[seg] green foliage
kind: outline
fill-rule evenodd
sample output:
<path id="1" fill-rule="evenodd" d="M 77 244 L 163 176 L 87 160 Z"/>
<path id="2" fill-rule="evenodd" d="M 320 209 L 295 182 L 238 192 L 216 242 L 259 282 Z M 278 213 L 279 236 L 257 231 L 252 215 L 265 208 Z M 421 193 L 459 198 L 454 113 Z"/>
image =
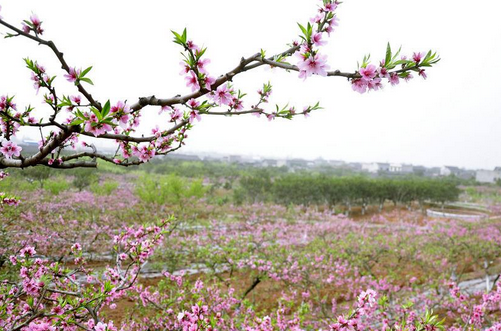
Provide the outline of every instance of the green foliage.
<path id="1" fill-rule="evenodd" d="M 59 195 L 60 191 L 61 192 L 69 189 L 70 185 L 67 181 L 67 180 L 61 177 L 53 180 L 48 180 L 45 184 L 45 189 L 50 192 L 54 195 Z"/>
<path id="2" fill-rule="evenodd" d="M 153 203 L 161 205 L 166 204 L 180 204 L 188 199 L 193 198 L 199 199 L 203 197 L 208 189 L 202 185 L 202 180 L 198 179 L 190 181 L 172 174 L 168 176 L 151 176 L 142 176 L 138 181 L 135 192 L 142 201 L 149 203 Z"/>
<path id="3" fill-rule="evenodd" d="M 17 193 L 27 191 L 31 191 L 35 190 L 39 187 L 31 181 L 26 181 L 23 177 L 19 175 L 21 172 L 16 173 L 14 172 L 10 172 L 14 174 L 0 181 L 0 191 L 3 192 Z"/>
<path id="4" fill-rule="evenodd" d="M 460 191 L 455 182 L 448 180 L 422 179 L 409 178 L 405 179 L 389 179 L 385 178 L 373 179 L 358 176 L 354 177 L 331 177 L 323 175 L 312 175 L 298 174 L 282 176 L 273 180 L 263 172 L 258 176 L 241 178 L 239 189 L 235 191 L 234 196 L 236 201 L 264 202 L 271 201 L 284 205 L 292 204 L 299 205 L 320 205 L 327 204 L 331 207 L 341 204 L 348 206 L 359 205 L 366 206 L 370 204 L 383 204 L 388 200 L 398 204 L 409 204 L 417 200 L 421 205 L 424 201 L 438 203 L 457 201 Z"/>
<path id="5" fill-rule="evenodd" d="M 44 184 L 46 180 L 50 178 L 53 174 L 53 170 L 47 167 L 43 166 L 35 166 L 37 167 L 32 167 L 24 169 L 20 172 L 20 175 L 30 182 L 38 182 L 40 188 L 44 188 Z"/>
<path id="6" fill-rule="evenodd" d="M 110 195 L 117 189 L 119 184 L 117 181 L 111 180 L 107 180 L 101 183 L 95 182 L 90 185 L 89 188 L 90 191 L 97 195 L 103 196 L 106 195 Z"/>
<path id="7" fill-rule="evenodd" d="M 73 171 L 74 178 L 72 183 L 74 187 L 81 191 L 91 185 L 97 182 L 99 178 L 94 169 L 80 168 Z"/>
<path id="8" fill-rule="evenodd" d="M 270 193 L 272 185 L 270 174 L 266 169 L 260 171 L 254 175 L 249 175 L 245 176 L 240 179 L 240 188 L 234 191 L 234 200 L 239 203 L 243 202 L 245 200 L 249 202 L 253 203 L 261 201 L 268 201 L 270 198 Z"/>

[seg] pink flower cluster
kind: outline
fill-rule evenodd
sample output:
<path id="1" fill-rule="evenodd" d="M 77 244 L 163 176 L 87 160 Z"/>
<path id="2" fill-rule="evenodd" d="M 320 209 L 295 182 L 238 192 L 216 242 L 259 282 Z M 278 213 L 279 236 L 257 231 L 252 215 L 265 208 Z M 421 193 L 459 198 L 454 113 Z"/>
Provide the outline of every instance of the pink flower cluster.
<path id="1" fill-rule="evenodd" d="M 141 162 L 147 162 L 152 158 L 154 157 L 155 153 L 155 146 L 150 144 L 151 145 L 144 145 L 139 147 L 134 145 L 131 149 L 132 151 L 132 155 L 136 156 Z"/>
<path id="2" fill-rule="evenodd" d="M 124 131 L 127 127 L 131 112 L 130 107 L 120 100 L 115 106 L 111 107 L 110 111 L 114 118 L 115 123 L 119 125 Z"/>
<path id="3" fill-rule="evenodd" d="M 370 64 L 365 67 L 360 68 L 359 72 L 362 77 L 358 79 L 352 79 L 352 87 L 354 91 L 361 93 L 366 93 L 367 89 L 372 90 L 378 90 L 382 88 L 381 77 L 390 77 L 386 72 L 386 68 L 379 68 L 379 72 L 374 65 Z M 398 75 L 392 74 L 390 81 L 392 84 L 398 84 Z"/>
<path id="4" fill-rule="evenodd" d="M 85 114 L 87 118 L 84 123 L 84 128 L 87 132 L 91 133 L 96 137 L 105 133 L 109 131 L 113 130 L 112 126 L 105 122 L 99 120 L 99 119 L 96 114 L 92 113 L 85 113 Z"/>
<path id="5" fill-rule="evenodd" d="M 11 117 L 18 119 L 20 119 L 22 115 L 18 112 L 15 113 L 11 112 L 17 110 L 16 104 L 12 102 L 12 99 L 7 96 L 0 96 L 0 112 L 5 113 L 8 116 L 4 116 L 0 113 L 0 127 L 1 133 L 5 136 L 14 135 L 18 132 L 21 125 L 18 121 L 15 121 L 10 118 Z"/>
<path id="6" fill-rule="evenodd" d="M 327 64 L 327 56 L 314 52 L 308 48 L 308 45 L 303 44 L 298 52 L 295 53 L 299 60 L 297 64 L 299 71 L 299 77 L 305 79 L 313 74 L 323 76 L 327 76 L 327 70 L 330 68 Z"/>
<path id="7" fill-rule="evenodd" d="M 7 159 L 11 159 L 14 156 L 19 158 L 22 148 L 13 142 L 12 141 L 8 141 L 6 142 L 2 142 L 1 144 L 0 151 Z"/>
<path id="8" fill-rule="evenodd" d="M 337 17 L 334 12 L 338 5 L 337 1 L 323 1 L 323 5 L 319 9 L 319 13 L 309 21 L 314 25 L 315 29 L 309 23 L 306 30 L 303 30 L 304 36 L 300 36 L 303 40 L 298 51 L 295 54 L 298 60 L 297 65 L 299 72 L 299 78 L 303 78 L 304 80 L 312 75 L 327 76 L 330 67 L 327 63 L 327 56 L 319 53 L 320 52 L 313 47 L 319 47 L 323 46 L 327 43 L 323 38 L 326 32 L 329 37 L 330 33 L 334 31 L 334 27 L 338 25 L 337 21 Z"/>
<path id="9" fill-rule="evenodd" d="M 77 81 L 81 74 L 81 69 L 71 68 L 70 68 L 68 73 L 64 75 L 68 82 L 72 82 L 73 83 Z"/>
<path id="10" fill-rule="evenodd" d="M 198 46 L 191 41 L 187 41 L 185 45 L 189 54 L 189 60 L 180 63 L 182 69 L 179 75 L 185 75 L 186 85 L 188 87 L 190 87 L 193 92 L 199 90 L 203 87 L 207 90 L 211 90 L 214 83 L 215 83 L 216 79 L 208 75 L 207 66 L 211 61 L 208 59 L 202 59 L 203 54 L 204 50 L 203 50 Z"/>
<path id="11" fill-rule="evenodd" d="M 42 23 L 36 14 L 32 14 L 30 17 L 29 21 L 24 21 L 22 24 L 22 28 L 23 32 L 28 33 L 29 33 L 34 30 L 35 34 L 37 34 L 42 35 L 44 31 L 41 26 L 41 22 Z"/>

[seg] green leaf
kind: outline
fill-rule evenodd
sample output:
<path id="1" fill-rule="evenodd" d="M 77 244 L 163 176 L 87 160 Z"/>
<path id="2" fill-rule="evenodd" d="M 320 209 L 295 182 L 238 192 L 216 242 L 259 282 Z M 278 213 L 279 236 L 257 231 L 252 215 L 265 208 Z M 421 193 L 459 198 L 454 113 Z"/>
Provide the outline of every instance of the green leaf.
<path id="1" fill-rule="evenodd" d="M 87 68 L 81 73 L 80 78 L 86 77 L 85 76 L 93 67 L 91 66 Z"/>
<path id="2" fill-rule="evenodd" d="M 183 31 L 182 40 L 185 44 L 187 41 L 187 32 L 186 27 Z"/>
<path id="3" fill-rule="evenodd" d="M 389 65 L 391 62 L 391 58 L 392 56 L 390 44 L 388 41 L 387 47 L 385 61 L 385 66 Z"/>
<path id="4" fill-rule="evenodd" d="M 81 118 L 81 119 L 85 120 L 88 118 L 78 109 L 77 108 L 76 113 L 77 117 Z"/>
<path id="5" fill-rule="evenodd" d="M 94 85 L 91 79 L 87 78 L 83 77 L 85 78 L 81 78 L 78 80 L 83 81 L 91 85 Z"/>
<path id="6" fill-rule="evenodd" d="M 79 125 L 83 123 L 85 121 L 81 119 L 76 119 L 70 123 L 72 124 L 70 125 Z"/>
<path id="7" fill-rule="evenodd" d="M 297 23 L 303 33 L 303 35 L 307 36 L 305 35 L 307 35 L 307 30 L 299 23 Z"/>
<path id="8" fill-rule="evenodd" d="M 110 103 L 109 99 L 105 104 L 101 112 L 102 116 L 102 118 L 104 118 L 109 114 L 111 106 Z"/>
<path id="9" fill-rule="evenodd" d="M 90 108 L 91 110 L 98 118 L 100 121 L 102 118 L 102 116 L 98 109 L 94 108 L 96 107 L 92 107 Z"/>

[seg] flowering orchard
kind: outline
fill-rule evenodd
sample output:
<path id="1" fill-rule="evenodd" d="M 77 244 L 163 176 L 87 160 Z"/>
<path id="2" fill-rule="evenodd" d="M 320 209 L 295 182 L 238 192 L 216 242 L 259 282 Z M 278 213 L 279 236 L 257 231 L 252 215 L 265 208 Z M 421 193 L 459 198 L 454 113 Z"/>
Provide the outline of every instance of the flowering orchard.
<path id="1" fill-rule="evenodd" d="M 269 56 L 263 49 L 250 56 L 241 58 L 231 70 L 218 75 L 210 71 L 209 49 L 190 39 L 186 30 L 179 32 L 173 31 L 173 40 L 182 50 L 181 72 L 191 93 L 179 95 L 173 98 L 139 97 L 136 102 L 130 104 L 122 100 L 98 100 L 92 96 L 91 66 L 82 68 L 65 57 L 54 41 L 44 38 L 51 31 L 45 31 L 43 21 L 34 14 L 19 25 L 8 22 L 8 13 L 1 13 L 0 24 L 5 28 L 6 38 L 26 38 L 50 50 L 60 63 L 63 70 L 63 78 L 57 77 L 57 72 L 32 58 L 24 58 L 36 93 L 42 98 L 44 108 L 50 110 L 50 116 L 42 117 L 40 111 L 31 105 L 21 105 L 22 101 L 15 100 L 13 91 L 6 91 L 0 98 L 1 143 L 0 168 L 16 167 L 24 168 L 41 164 L 55 168 L 96 167 L 96 158 L 124 166 L 134 165 L 146 162 L 156 155 L 164 155 L 180 148 L 185 142 L 189 130 L 206 115 L 222 115 L 227 116 L 251 114 L 264 117 L 271 121 L 277 118 L 289 119 L 299 115 L 305 116 L 321 107 L 318 102 L 311 105 L 269 105 L 269 98 L 273 90 L 271 83 L 264 83 L 257 93 L 242 91 L 232 82 L 233 78 L 261 67 L 271 67 L 297 73 L 300 79 L 306 80 L 313 75 L 342 77 L 347 79 L 354 91 L 362 93 L 380 90 L 385 84 L 396 85 L 401 81 L 413 79 L 413 74 L 426 78 L 425 70 L 440 60 L 434 52 L 415 52 L 410 56 L 400 56 L 400 50 L 394 52 L 388 44 L 384 58 L 372 64 L 369 56 L 365 56 L 356 70 L 350 73 L 332 69 L 322 48 L 339 23 L 337 13 L 340 2 L 325 0 L 319 3 L 317 13 L 308 21 L 298 25 L 299 39 L 291 41 L 281 53 Z M 32 156 L 23 155 L 22 149 L 11 140 L 25 127 L 40 128 L 39 151 Z M 113 156 L 101 153 L 92 145 L 85 142 L 86 136 L 116 142 L 116 152 Z M 149 128 L 142 121 L 142 111 L 152 107 L 158 108 L 158 126 Z M 60 93 L 59 84 L 72 84 L 75 93 L 67 95 Z M 85 151 L 75 151 L 81 142 Z M 136 132 L 140 129 L 150 135 L 141 135 Z"/>
<path id="2" fill-rule="evenodd" d="M 134 179 L 127 175 L 119 175 L 116 179 L 124 183 L 108 196 L 69 188 L 55 198 L 49 190 L 37 187 L 31 191 L 14 191 L 24 199 L 17 207 L 7 205 L 0 217 L 2 228 L 0 232 L 0 323 L 4 330 L 425 330 L 499 330 L 501 291 L 497 284 L 501 268 L 501 230 L 499 205 L 491 205 L 490 219 L 465 221 L 427 219 L 418 211 L 391 209 L 356 220 L 313 208 L 259 204 L 236 206 L 231 204 L 215 205 L 202 198 L 177 208 L 175 202 L 165 205 L 145 201 L 134 194 Z M 164 218 L 172 210 L 176 215 L 156 224 L 138 225 L 144 221 Z M 13 175 L 2 182 L 11 181 L 11 187 L 20 187 Z M 116 203 L 116 196 L 122 196 L 127 203 Z"/>

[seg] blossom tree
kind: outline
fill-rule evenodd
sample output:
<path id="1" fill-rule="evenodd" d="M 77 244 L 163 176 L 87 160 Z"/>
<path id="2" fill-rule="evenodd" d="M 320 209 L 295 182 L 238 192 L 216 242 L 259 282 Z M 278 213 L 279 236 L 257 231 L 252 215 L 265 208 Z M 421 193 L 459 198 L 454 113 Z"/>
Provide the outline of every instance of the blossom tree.
<path id="1" fill-rule="evenodd" d="M 6 38 L 23 37 L 50 49 L 61 65 L 66 83 L 74 85 L 74 93 L 69 95 L 59 93 L 58 84 L 64 83 L 42 64 L 31 58 L 24 58 L 37 94 L 42 94 L 44 107 L 48 107 L 51 113 L 48 118 L 42 118 L 38 110 L 31 106 L 18 106 L 11 92 L 0 96 L 0 168 L 23 168 L 40 165 L 56 168 L 96 167 L 98 159 L 124 166 L 137 165 L 148 161 L 156 155 L 164 155 L 182 147 L 189 131 L 203 116 L 212 115 L 232 116 L 253 114 L 271 120 L 278 118 L 290 119 L 299 115 L 308 116 L 310 112 L 321 108 L 318 102 L 304 107 L 285 105 L 269 106 L 268 101 L 273 89 L 270 83 L 265 83 L 253 98 L 233 84 L 233 78 L 260 67 L 266 66 L 297 73 L 298 78 L 305 80 L 313 75 L 342 77 L 348 80 L 353 90 L 362 93 L 379 90 L 386 84 L 397 85 L 402 80 L 411 80 L 414 73 L 426 79 L 425 69 L 440 61 L 438 55 L 432 51 L 415 53 L 411 56 L 400 56 L 400 50 L 394 53 L 388 43 L 385 58 L 375 64 L 370 62 L 370 56 L 365 56 L 357 69 L 351 72 L 332 70 L 322 49 L 327 39 L 338 25 L 337 10 L 341 2 L 333 0 L 321 0 L 316 13 L 306 24 L 299 24 L 299 39 L 287 44 L 282 52 L 269 56 L 263 49 L 239 60 L 232 69 L 218 76 L 208 72 L 207 48 L 198 46 L 188 35 L 187 31 L 173 32 L 173 41 L 182 48 L 181 75 L 185 76 L 186 86 L 191 89 L 191 93 L 170 98 L 158 98 L 154 96 L 138 97 L 134 103 L 128 103 L 122 100 L 97 100 L 90 92 L 89 85 L 93 85 L 90 75 L 92 67 L 82 68 L 66 59 L 62 52 L 52 40 L 46 39 L 43 21 L 34 14 L 17 26 L 0 16 L 0 23 L 6 30 Z M 34 155 L 23 155 L 22 149 L 11 139 L 25 127 L 37 128 L 40 132 L 39 149 Z M 97 150 L 95 146 L 84 141 L 86 136 L 116 142 L 116 151 L 114 155 L 108 155 Z M 157 107 L 159 115 L 158 126 L 151 128 L 145 128 L 146 123 L 141 123 L 141 112 L 148 107 Z M 138 134 L 140 129 L 150 131 L 149 135 Z M 84 146 L 83 150 L 77 148 L 79 141 Z"/>

